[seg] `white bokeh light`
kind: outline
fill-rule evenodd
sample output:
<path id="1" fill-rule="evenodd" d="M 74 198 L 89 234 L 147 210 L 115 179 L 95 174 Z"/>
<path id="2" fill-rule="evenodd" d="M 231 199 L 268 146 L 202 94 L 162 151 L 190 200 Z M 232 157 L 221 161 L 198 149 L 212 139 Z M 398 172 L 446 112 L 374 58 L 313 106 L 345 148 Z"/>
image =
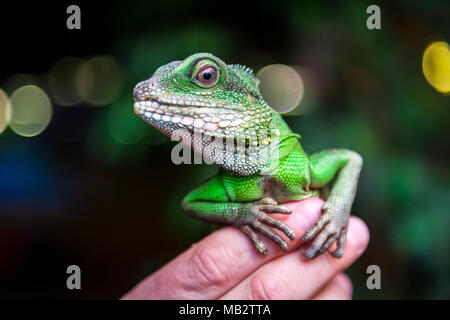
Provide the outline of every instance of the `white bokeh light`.
<path id="1" fill-rule="evenodd" d="M 257 73 L 257 77 L 260 81 L 259 89 L 266 102 L 275 110 L 279 113 L 286 113 L 291 111 L 299 105 L 302 99 L 304 90 L 303 80 L 302 79 L 296 70 L 288 66 L 279 64 L 272 65 L 269 65 L 263 68 Z"/>

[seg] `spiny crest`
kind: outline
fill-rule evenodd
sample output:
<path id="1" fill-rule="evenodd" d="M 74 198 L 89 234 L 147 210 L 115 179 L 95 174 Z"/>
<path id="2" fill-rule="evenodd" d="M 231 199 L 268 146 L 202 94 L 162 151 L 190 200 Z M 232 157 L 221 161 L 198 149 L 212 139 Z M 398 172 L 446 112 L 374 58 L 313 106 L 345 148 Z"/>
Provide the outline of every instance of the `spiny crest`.
<path id="1" fill-rule="evenodd" d="M 254 75 L 254 71 L 250 68 L 246 66 L 239 64 L 234 64 L 230 65 L 231 67 L 239 69 L 245 72 L 249 75 L 253 77 Z"/>
<path id="2" fill-rule="evenodd" d="M 254 72 L 252 69 L 246 66 L 239 64 L 233 64 L 229 65 L 229 67 L 234 70 L 243 78 L 244 82 L 257 88 L 259 84 L 260 80 L 255 77 Z"/>

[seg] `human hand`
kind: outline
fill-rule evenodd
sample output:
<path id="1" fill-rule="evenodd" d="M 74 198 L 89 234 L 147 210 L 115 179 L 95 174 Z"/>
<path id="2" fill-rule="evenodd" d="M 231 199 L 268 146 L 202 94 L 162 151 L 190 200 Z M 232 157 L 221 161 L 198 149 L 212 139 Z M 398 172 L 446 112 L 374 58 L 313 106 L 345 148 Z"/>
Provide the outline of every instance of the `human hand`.
<path id="1" fill-rule="evenodd" d="M 273 242 L 262 238 L 268 250 L 268 255 L 262 255 L 255 250 L 252 243 L 238 230 L 232 227 L 225 227 L 211 234 L 197 243 L 141 282 L 133 289 L 121 299 L 287 299 L 351 299 L 352 286 L 349 278 L 342 272 L 354 262 L 366 249 L 369 239 L 368 228 L 362 220 L 352 216 L 349 221 L 347 244 L 344 256 L 340 259 L 333 258 L 327 253 L 312 260 L 305 259 L 297 249 L 302 245 L 300 238 L 320 217 L 323 201 L 315 198 L 305 200 L 283 204 L 293 209 L 291 215 L 274 214 L 273 216 L 287 223 L 295 232 L 297 239 L 289 243 L 289 252 L 283 253 Z"/>

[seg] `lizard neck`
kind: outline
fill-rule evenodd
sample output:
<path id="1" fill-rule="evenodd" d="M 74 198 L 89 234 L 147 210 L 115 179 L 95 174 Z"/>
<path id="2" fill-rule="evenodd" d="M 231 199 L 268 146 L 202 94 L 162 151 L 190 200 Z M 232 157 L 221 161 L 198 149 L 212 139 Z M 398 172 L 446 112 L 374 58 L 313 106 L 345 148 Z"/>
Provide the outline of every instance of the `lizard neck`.
<path id="1" fill-rule="evenodd" d="M 293 133 L 289 126 L 287 124 L 284 120 L 281 115 L 273 111 L 273 126 L 279 130 L 280 132 L 280 136 L 279 138 L 280 142 L 290 138 L 295 138 L 300 139 L 301 137 L 299 134 Z"/>
<path id="2" fill-rule="evenodd" d="M 287 124 L 279 114 L 273 111 L 272 116 L 272 121 L 267 127 L 267 132 L 278 132 L 275 137 L 272 135 L 268 141 L 259 137 L 260 143 L 252 149 L 250 146 L 245 153 L 246 158 L 245 161 L 236 161 L 238 157 L 229 158 L 225 161 L 218 163 L 221 170 L 233 175 L 242 176 L 248 176 L 256 174 L 268 174 L 278 168 L 278 164 L 288 155 L 299 142 L 300 135 L 293 133 Z"/>

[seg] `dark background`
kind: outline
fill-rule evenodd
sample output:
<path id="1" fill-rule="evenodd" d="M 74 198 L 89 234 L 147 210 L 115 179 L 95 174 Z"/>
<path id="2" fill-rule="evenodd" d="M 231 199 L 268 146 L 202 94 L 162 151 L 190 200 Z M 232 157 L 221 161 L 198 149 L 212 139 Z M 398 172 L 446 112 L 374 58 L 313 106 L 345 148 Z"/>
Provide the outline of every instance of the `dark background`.
<path id="1" fill-rule="evenodd" d="M 450 40 L 450 8 L 447 1 L 403 1 L 376 3 L 366 1 L 302 2 L 281 2 L 263 1 L 253 4 L 207 1 L 129 1 L 117 2 L 10 2 L 2 5 L 0 13 L 0 87 L 9 95 L 14 89 L 8 79 L 22 73 L 35 75 L 42 89 L 47 90 L 46 76 L 56 61 L 67 56 L 88 57 L 105 54 L 115 58 L 122 71 L 123 83 L 113 102 L 100 107 L 81 102 L 69 108 L 53 104 L 53 117 L 47 129 L 36 137 L 24 138 L 7 129 L 0 136 L 0 298 L 118 298 L 145 277 L 207 234 L 210 226 L 186 217 L 178 207 L 183 195 L 217 171 L 213 166 L 175 166 L 170 159 L 171 142 L 134 115 L 132 89 L 137 82 L 146 79 L 161 65 L 197 52 L 211 52 L 229 63 L 241 63 L 258 70 L 265 65 L 278 63 L 300 66 L 309 72 L 311 86 L 305 85 L 306 107 L 313 109 L 307 115 L 286 117 L 293 130 L 302 134 L 303 148 L 311 153 L 330 147 L 346 147 L 362 154 L 365 163 L 353 212 L 367 222 L 372 234 L 368 250 L 348 271 L 353 281 L 355 298 L 375 299 L 408 298 L 450 298 L 449 224 L 450 188 L 449 142 L 450 97 L 438 93 L 426 82 L 421 69 L 423 51 L 432 41 Z M 367 265 L 378 264 L 382 272 L 382 290 L 369 291 L 365 286 Z M 80 265 L 82 272 L 82 290 L 69 291 L 66 287 L 66 267 L 72 264 Z M 371 3 L 381 6 L 382 30 L 368 30 L 366 9 Z M 68 30 L 66 9 L 72 3 L 81 7 L 82 30 Z"/>

